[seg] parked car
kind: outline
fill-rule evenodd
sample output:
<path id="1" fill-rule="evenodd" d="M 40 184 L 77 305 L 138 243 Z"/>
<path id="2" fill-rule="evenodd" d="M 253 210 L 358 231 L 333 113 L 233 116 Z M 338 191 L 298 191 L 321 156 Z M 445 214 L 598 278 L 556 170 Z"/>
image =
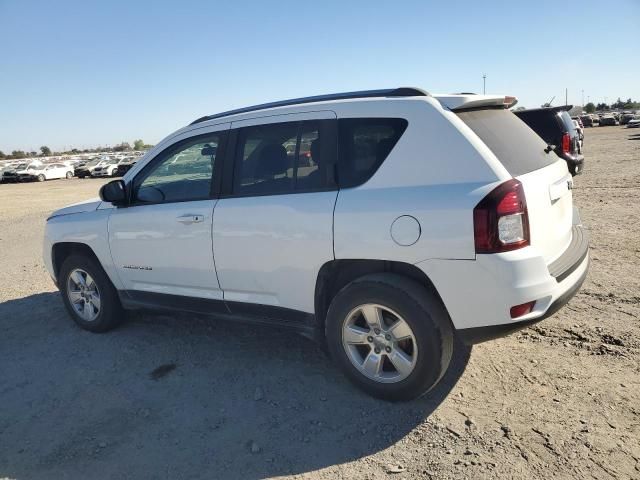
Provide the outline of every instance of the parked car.
<path id="1" fill-rule="evenodd" d="M 93 159 L 89 161 L 83 166 L 79 167 L 75 169 L 75 175 L 79 178 L 84 178 L 91 177 L 91 174 L 96 167 L 102 164 L 103 160 L 98 158 L 99 159 Z"/>
<path id="2" fill-rule="evenodd" d="M 603 115 L 600 119 L 599 125 L 602 126 L 615 126 L 619 125 L 619 123 L 613 115 L 609 114 L 605 115 Z"/>
<path id="3" fill-rule="evenodd" d="M 620 118 L 619 123 L 621 125 L 625 125 L 629 123 L 629 121 L 633 120 L 635 117 L 636 116 L 632 113 L 623 113 Z"/>
<path id="4" fill-rule="evenodd" d="M 636 115 L 633 119 L 629 120 L 626 125 L 626 128 L 640 128 L 640 116 Z"/>
<path id="5" fill-rule="evenodd" d="M 140 157 L 128 157 L 123 160 L 118 164 L 117 169 L 115 176 L 122 177 L 136 164 Z"/>
<path id="6" fill-rule="evenodd" d="M 3 182 L 10 182 L 14 183 L 19 181 L 19 177 L 18 172 L 23 170 L 27 168 L 28 164 L 29 163 L 23 162 L 16 165 L 6 168 L 2 175 Z"/>
<path id="7" fill-rule="evenodd" d="M 593 127 L 594 125 L 593 117 L 590 115 L 582 115 L 584 116 L 579 117 L 584 127 Z"/>
<path id="8" fill-rule="evenodd" d="M 572 106 L 561 106 L 557 107 L 547 107 L 517 111 L 513 112 L 541 137 L 548 145 L 547 152 L 553 151 L 567 162 L 569 170 L 573 176 L 580 174 L 584 167 L 584 157 L 581 152 L 580 136 L 574 125 L 572 120 L 568 113 Z"/>
<path id="9" fill-rule="evenodd" d="M 91 177 L 111 177 L 115 176 L 118 167 L 119 159 L 115 158 L 104 160 L 94 168 L 91 172 Z"/>
<path id="10" fill-rule="evenodd" d="M 580 152 L 582 151 L 582 147 L 584 142 L 584 132 L 583 128 L 580 123 L 576 120 L 572 120 L 574 127 L 578 133 L 580 145 Z"/>
<path id="11" fill-rule="evenodd" d="M 27 181 L 31 180 L 31 173 L 37 169 L 42 168 L 44 164 L 40 160 L 36 160 L 29 163 L 24 168 L 16 170 L 17 181 L 21 182 L 23 181 Z"/>
<path id="12" fill-rule="evenodd" d="M 55 211 L 46 222 L 43 253 L 46 267 L 62 293 L 61 297 L 72 319 L 84 329 L 100 333 L 115 327 L 127 309 L 154 308 L 213 314 L 226 319 L 291 328 L 326 343 L 333 358 L 355 384 L 372 395 L 391 400 L 412 399 L 430 390 L 446 372 L 456 342 L 475 343 L 504 335 L 547 318 L 563 306 L 579 289 L 589 269 L 588 238 L 572 202 L 572 179 L 563 160 L 552 151 L 545 153 L 547 144 L 509 110 L 516 98 L 465 94 L 432 96 L 420 89 L 404 88 L 319 96 L 261 105 L 200 118 L 161 141 L 123 179 L 113 180 L 100 189 L 101 198 Z"/>
<path id="13" fill-rule="evenodd" d="M 73 167 L 60 163 L 46 164 L 40 164 L 30 165 L 28 169 L 22 175 L 21 181 L 35 180 L 41 182 L 46 180 L 66 178 L 68 179 L 74 177 L 74 172 Z"/>

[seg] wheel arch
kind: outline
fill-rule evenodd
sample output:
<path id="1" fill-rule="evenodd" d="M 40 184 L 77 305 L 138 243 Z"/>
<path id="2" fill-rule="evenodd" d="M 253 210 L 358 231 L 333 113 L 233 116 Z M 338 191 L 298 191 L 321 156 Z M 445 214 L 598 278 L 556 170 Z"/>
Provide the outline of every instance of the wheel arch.
<path id="1" fill-rule="evenodd" d="M 315 314 L 318 327 L 324 328 L 326 316 L 332 300 L 339 291 L 354 280 L 367 275 L 378 273 L 391 273 L 411 279 L 435 295 L 446 311 L 446 306 L 430 278 L 420 269 L 414 265 L 403 262 L 383 260 L 372 260 L 350 259 L 348 260 L 335 260 L 327 262 L 320 268 L 317 278 L 315 290 Z"/>
<path id="2" fill-rule="evenodd" d="M 52 266 L 56 280 L 59 281 L 59 272 L 64 260 L 73 254 L 82 254 L 95 260 L 98 265 L 103 266 L 93 250 L 89 245 L 78 242 L 57 242 L 52 247 Z"/>

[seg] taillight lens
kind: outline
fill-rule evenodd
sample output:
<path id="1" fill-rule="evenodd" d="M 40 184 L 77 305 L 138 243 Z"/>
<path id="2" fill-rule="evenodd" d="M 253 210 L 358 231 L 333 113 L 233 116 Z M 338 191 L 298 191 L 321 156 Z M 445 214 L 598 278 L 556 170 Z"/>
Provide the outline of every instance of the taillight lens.
<path id="1" fill-rule="evenodd" d="M 529 225 L 526 201 L 522 184 L 514 178 L 496 187 L 474 208 L 474 233 L 476 253 L 496 253 L 514 250 L 530 245 Z"/>
<path id="2" fill-rule="evenodd" d="M 570 147 L 571 139 L 569 133 L 564 133 L 562 139 L 562 149 L 563 153 L 569 153 L 570 151 Z"/>

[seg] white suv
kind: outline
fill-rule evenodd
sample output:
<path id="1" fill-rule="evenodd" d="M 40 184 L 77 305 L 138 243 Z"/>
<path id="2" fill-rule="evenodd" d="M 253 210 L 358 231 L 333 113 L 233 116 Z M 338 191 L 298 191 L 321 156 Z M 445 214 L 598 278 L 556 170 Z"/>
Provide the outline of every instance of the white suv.
<path id="1" fill-rule="evenodd" d="M 45 262 L 73 319 L 82 327 L 100 333 L 120 323 L 126 309 L 159 308 L 215 315 L 222 318 L 289 327 L 326 342 L 333 357 L 352 381 L 372 395 L 391 400 L 411 399 L 425 393 L 439 381 L 450 363 L 455 336 L 470 344 L 501 336 L 546 318 L 565 304 L 580 287 L 588 271 L 588 240 L 572 202 L 572 178 L 566 166 L 528 126 L 508 110 L 516 98 L 473 95 L 431 95 L 419 89 L 403 88 L 321 96 L 267 104 L 204 117 L 170 135 L 145 155 L 123 178 L 102 186 L 100 199 L 57 210 L 47 221 L 44 248 Z"/>

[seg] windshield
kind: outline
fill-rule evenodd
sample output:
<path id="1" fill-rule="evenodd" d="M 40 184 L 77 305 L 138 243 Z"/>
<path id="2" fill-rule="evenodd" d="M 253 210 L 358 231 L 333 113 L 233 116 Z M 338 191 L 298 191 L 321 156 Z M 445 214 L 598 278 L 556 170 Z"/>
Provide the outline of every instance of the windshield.
<path id="1" fill-rule="evenodd" d="M 546 143 L 526 124 L 510 111 L 505 109 L 485 109 L 464 111 L 457 114 L 478 136 L 496 156 L 512 176 L 516 177 L 550 165 L 559 160 L 554 153 L 549 154 L 545 153 Z"/>

